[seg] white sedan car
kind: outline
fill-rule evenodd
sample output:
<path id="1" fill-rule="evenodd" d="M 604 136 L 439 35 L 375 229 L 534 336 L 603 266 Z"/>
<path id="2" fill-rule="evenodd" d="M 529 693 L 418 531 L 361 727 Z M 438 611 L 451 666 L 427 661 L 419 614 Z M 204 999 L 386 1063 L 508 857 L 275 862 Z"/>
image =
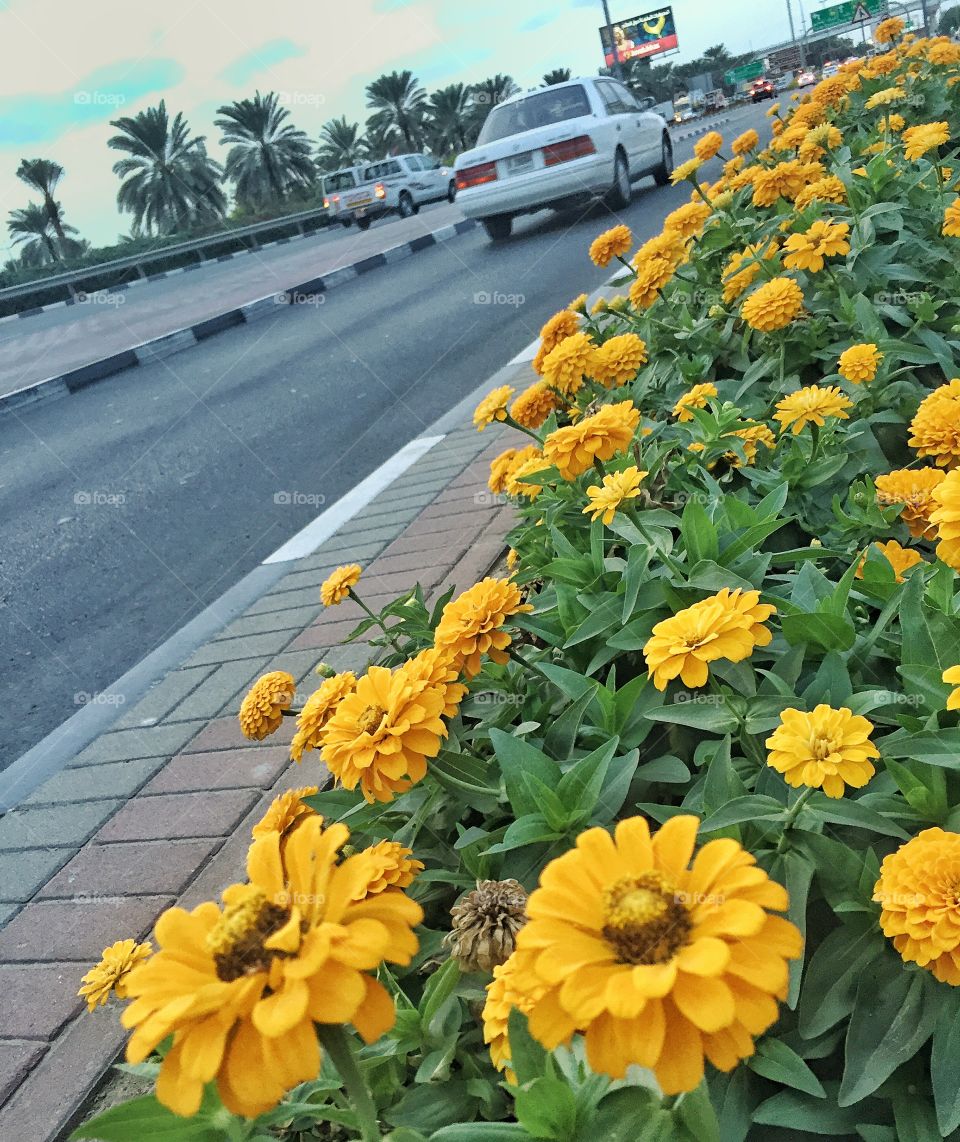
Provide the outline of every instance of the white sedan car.
<path id="1" fill-rule="evenodd" d="M 672 147 L 665 119 L 657 113 L 642 109 L 635 96 L 620 82 L 607 77 L 585 77 L 514 96 L 493 108 L 483 126 L 475 148 L 459 157 L 455 166 L 457 201 L 466 216 L 480 219 L 493 240 L 508 238 L 515 215 L 547 208 L 562 209 L 592 197 L 604 196 L 613 209 L 623 209 L 631 199 L 632 183 L 651 174 L 659 186 L 668 183 L 673 167 Z"/>

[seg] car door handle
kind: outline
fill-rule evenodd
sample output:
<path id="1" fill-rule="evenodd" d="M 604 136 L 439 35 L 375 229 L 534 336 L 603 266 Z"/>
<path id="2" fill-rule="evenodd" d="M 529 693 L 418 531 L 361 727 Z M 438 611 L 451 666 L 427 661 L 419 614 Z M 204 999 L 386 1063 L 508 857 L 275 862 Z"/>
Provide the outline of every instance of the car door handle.
<path id="1" fill-rule="evenodd" d="M 616 125 L 616 129 L 619 133 L 622 129 L 622 126 L 619 124 Z"/>

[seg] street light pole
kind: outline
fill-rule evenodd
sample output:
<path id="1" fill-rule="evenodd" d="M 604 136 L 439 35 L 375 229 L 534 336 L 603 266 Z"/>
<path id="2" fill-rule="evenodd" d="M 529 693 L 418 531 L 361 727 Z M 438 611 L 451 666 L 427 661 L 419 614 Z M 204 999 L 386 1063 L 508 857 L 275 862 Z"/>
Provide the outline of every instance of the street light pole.
<path id="1" fill-rule="evenodd" d="M 791 0 L 786 0 L 789 23 L 790 28 L 791 40 L 795 48 L 799 51 L 800 63 L 801 69 L 806 68 L 804 46 L 802 39 L 798 42 L 795 29 Z"/>
<path id="2" fill-rule="evenodd" d="M 620 61 L 609 10 L 608 0 L 602 0 L 602 4 L 607 34 L 611 49 L 613 61 L 612 70 L 619 80 L 623 80 L 623 76 Z"/>

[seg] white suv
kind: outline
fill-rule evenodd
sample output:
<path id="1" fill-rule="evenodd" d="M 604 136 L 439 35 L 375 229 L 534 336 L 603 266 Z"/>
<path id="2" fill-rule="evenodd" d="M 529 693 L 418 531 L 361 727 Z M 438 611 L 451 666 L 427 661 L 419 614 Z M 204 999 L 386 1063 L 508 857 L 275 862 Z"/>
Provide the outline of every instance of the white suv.
<path id="1" fill-rule="evenodd" d="M 405 219 L 416 213 L 422 204 L 446 199 L 452 202 L 456 194 L 456 186 L 452 169 L 441 165 L 434 157 L 423 154 L 401 154 L 367 165 L 364 170 L 364 181 L 381 184 L 386 192 L 384 202 L 385 211 L 395 211 Z"/>
<path id="2" fill-rule="evenodd" d="M 672 147 L 665 118 L 655 112 L 646 110 L 623 84 L 608 77 L 585 77 L 512 97 L 492 109 L 486 120 L 474 149 L 457 158 L 455 169 L 458 203 L 466 216 L 480 219 L 493 240 L 508 238 L 515 215 L 551 207 L 560 210 L 591 197 L 604 196 L 613 209 L 624 209 L 631 199 L 633 182 L 650 174 L 659 186 L 668 183 L 673 167 Z"/>

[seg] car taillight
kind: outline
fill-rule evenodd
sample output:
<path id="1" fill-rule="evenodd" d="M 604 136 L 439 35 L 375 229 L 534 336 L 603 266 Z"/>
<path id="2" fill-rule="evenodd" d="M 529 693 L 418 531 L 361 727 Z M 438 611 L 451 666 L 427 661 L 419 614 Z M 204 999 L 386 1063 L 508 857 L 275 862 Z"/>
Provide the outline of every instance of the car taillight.
<path id="1" fill-rule="evenodd" d="M 491 182 L 496 181 L 498 177 L 496 163 L 492 161 L 474 166 L 465 168 L 456 174 L 456 180 L 457 189 L 461 190 Z"/>
<path id="2" fill-rule="evenodd" d="M 323 209 L 329 209 L 330 205 L 330 201 L 328 197 L 324 197 L 323 204 Z"/>
<path id="3" fill-rule="evenodd" d="M 377 183 L 375 187 L 374 194 L 377 199 L 385 199 L 386 195 L 386 189 L 383 183 Z"/>
<path id="4" fill-rule="evenodd" d="M 596 148 L 590 136 L 585 135 L 547 146 L 543 148 L 544 162 L 545 166 L 550 166 L 565 162 L 596 153 Z"/>
<path id="5" fill-rule="evenodd" d="M 340 197 L 341 196 L 338 195 L 334 196 L 333 201 L 335 204 L 339 202 L 340 201 Z"/>

